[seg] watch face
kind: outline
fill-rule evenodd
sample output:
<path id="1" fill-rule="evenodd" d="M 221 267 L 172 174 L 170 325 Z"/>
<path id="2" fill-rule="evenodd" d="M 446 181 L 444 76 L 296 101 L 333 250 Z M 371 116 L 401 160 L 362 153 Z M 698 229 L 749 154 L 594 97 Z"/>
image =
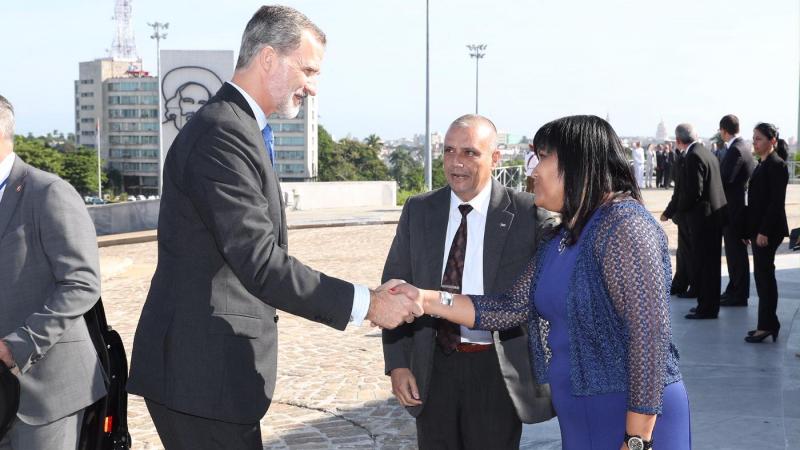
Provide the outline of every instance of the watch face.
<path id="1" fill-rule="evenodd" d="M 644 446 L 643 441 L 641 438 L 637 437 L 632 437 L 628 440 L 627 445 L 629 449 L 630 450 L 644 450 Z"/>

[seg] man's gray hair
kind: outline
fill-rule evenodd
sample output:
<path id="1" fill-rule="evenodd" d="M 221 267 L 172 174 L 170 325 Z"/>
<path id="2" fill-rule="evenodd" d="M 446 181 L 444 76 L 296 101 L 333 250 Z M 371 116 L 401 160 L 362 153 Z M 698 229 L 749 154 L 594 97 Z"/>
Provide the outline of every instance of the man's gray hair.
<path id="1" fill-rule="evenodd" d="M 15 124 L 14 109 L 12 105 L 4 96 L 0 95 L 0 137 L 9 141 L 13 141 Z"/>
<path id="2" fill-rule="evenodd" d="M 300 46 L 303 30 L 309 30 L 314 34 L 321 44 L 326 45 L 326 38 L 324 33 L 302 13 L 290 7 L 277 5 L 273 6 L 263 6 L 255 13 L 246 26 L 242 38 L 236 69 L 247 67 L 255 55 L 266 46 L 270 46 L 283 56 L 295 50 Z"/>
<path id="3" fill-rule="evenodd" d="M 687 123 L 683 123 L 676 126 L 675 132 L 676 140 L 682 143 L 686 144 L 690 144 L 698 139 L 698 134 L 692 125 Z"/>

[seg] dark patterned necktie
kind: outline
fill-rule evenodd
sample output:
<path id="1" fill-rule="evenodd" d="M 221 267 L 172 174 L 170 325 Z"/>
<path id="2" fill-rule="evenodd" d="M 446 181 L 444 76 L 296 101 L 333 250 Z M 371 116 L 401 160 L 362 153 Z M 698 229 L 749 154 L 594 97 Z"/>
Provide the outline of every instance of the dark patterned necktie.
<path id="1" fill-rule="evenodd" d="M 460 224 L 456 232 L 451 245 L 442 281 L 441 290 L 455 294 L 462 294 L 462 279 L 463 275 L 467 242 L 467 216 L 473 208 L 468 204 L 463 204 L 458 207 L 462 216 Z M 437 319 L 437 334 L 436 341 L 445 354 L 453 353 L 460 342 L 460 326 L 443 319 Z"/>

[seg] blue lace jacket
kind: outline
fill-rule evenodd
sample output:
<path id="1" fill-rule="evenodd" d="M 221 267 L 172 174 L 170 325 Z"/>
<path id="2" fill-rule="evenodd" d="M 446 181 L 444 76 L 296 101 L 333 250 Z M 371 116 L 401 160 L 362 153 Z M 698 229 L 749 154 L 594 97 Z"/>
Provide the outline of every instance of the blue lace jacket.
<path id="1" fill-rule="evenodd" d="M 678 363 L 678 352 L 672 341 L 669 305 L 669 291 L 671 271 L 667 240 L 663 230 L 643 205 L 632 199 L 626 199 L 603 206 L 585 228 L 570 285 L 567 300 L 572 394 L 584 396 L 618 392 L 628 392 L 628 410 L 644 414 L 660 414 L 664 386 L 681 379 Z M 550 352 L 547 346 L 548 323 L 538 315 L 532 298 L 540 272 L 538 268 L 547 246 L 542 245 L 523 273 L 509 290 L 499 295 L 470 296 L 475 306 L 475 329 L 500 330 L 527 323 L 533 373 L 538 383 L 545 383 Z"/>

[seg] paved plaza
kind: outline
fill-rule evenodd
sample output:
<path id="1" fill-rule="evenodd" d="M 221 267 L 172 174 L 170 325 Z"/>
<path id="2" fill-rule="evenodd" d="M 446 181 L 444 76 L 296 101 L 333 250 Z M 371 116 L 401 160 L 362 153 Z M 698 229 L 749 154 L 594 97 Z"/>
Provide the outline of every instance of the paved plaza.
<path id="1" fill-rule="evenodd" d="M 800 351 L 800 252 L 789 253 L 784 242 L 777 258 L 780 298 L 778 314 L 783 326 L 777 343 L 748 344 L 743 341 L 744 333 L 756 325 L 757 301 L 754 282 L 748 308 L 723 308 L 718 321 L 686 321 L 683 316 L 695 301 L 672 298 L 673 333 L 681 356 L 680 365 L 690 397 L 694 448 L 703 449 L 800 449 L 800 358 L 794 355 Z M 270 410 L 261 423 L 264 449 L 306 449 L 349 448 L 416 449 L 414 420 L 394 401 L 388 377 L 384 376 L 380 331 L 367 326 L 349 327 L 344 333 L 282 313 L 279 324 L 279 358 L 276 390 Z M 289 212 L 289 252 L 311 266 L 332 275 L 371 286 L 379 284 L 381 270 L 394 232 L 399 208 L 379 211 L 359 210 Z M 120 332 L 129 354 L 134 332 L 156 263 L 156 243 L 152 241 L 100 248 L 104 300 L 109 323 Z M 129 421 L 135 449 L 162 449 L 141 397 L 130 396 Z M 522 449 L 560 449 L 557 421 L 553 421 L 524 427 Z M 790 186 L 787 204 L 790 227 L 800 227 L 800 186 Z M 645 193 L 648 209 L 659 216 L 671 192 L 650 190 Z M 665 225 L 674 257 L 677 230 L 670 222 Z M 330 227 L 339 221 L 352 226 Z"/>

